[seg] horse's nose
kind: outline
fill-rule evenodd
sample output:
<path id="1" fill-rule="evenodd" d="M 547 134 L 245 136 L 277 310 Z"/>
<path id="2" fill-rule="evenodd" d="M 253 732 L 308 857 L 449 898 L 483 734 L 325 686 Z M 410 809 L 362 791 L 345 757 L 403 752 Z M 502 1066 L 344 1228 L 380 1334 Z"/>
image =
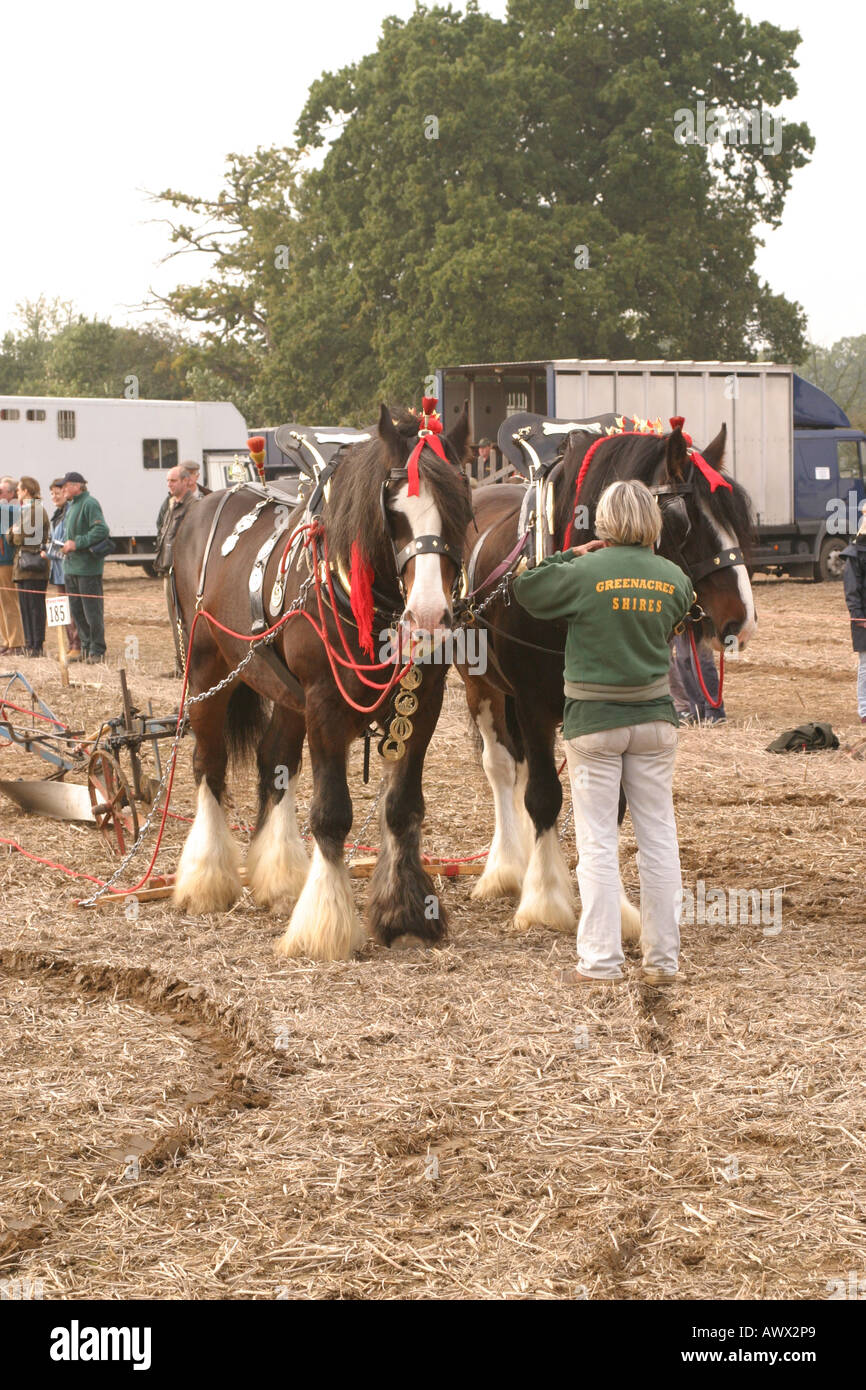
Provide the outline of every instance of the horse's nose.
<path id="1" fill-rule="evenodd" d="M 417 619 L 411 608 L 407 608 L 404 612 L 402 620 L 404 624 L 414 632 L 438 631 L 442 629 L 450 630 L 454 624 L 451 611 L 447 607 L 442 610 L 440 617 L 431 626 L 429 621 L 422 622 Z"/>
<path id="2" fill-rule="evenodd" d="M 743 639 L 740 635 L 743 625 L 743 621 L 732 621 L 726 624 L 722 632 L 722 643 L 724 647 L 729 648 L 732 639 L 736 640 L 738 650 L 745 647 L 747 639 Z"/>

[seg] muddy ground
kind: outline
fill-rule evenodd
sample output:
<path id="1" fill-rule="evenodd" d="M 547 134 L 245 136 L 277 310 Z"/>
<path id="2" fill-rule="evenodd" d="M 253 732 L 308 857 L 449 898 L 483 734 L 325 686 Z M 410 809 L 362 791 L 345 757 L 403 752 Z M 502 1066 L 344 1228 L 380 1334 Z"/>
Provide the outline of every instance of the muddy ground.
<path id="1" fill-rule="evenodd" d="M 626 985 L 579 994 L 557 981 L 574 954 L 574 936 L 512 929 L 508 903 L 474 904 L 470 878 L 442 883 L 453 929 L 443 950 L 367 948 L 358 960 L 325 965 L 276 958 L 272 944 L 286 922 L 244 899 L 228 914 L 193 920 L 164 902 L 86 911 L 74 905 L 84 885 L 3 845 L 0 944 L 0 1278 L 39 1280 L 46 1298 L 828 1298 L 828 1282 L 864 1269 L 864 1114 L 864 776 L 848 625 L 839 585 L 756 580 L 760 632 L 746 655 L 727 666 L 727 725 L 682 732 L 675 788 L 686 888 L 782 890 L 781 919 L 703 922 L 684 927 L 683 981 L 671 992 L 640 985 L 632 959 Z M 120 712 L 118 661 L 125 660 L 135 703 L 168 714 L 179 699 L 160 585 L 138 573 L 106 581 L 110 666 L 73 670 L 73 687 L 62 690 L 55 660 L 17 662 L 60 718 L 85 731 Z M 453 678 L 428 762 L 426 849 L 468 855 L 490 840 L 492 803 L 468 733 L 459 683 Z M 0 797 L 0 833 L 36 855 L 104 877 L 115 865 L 94 829 L 30 818 Z M 778 731 L 808 718 L 832 721 L 844 747 L 812 756 L 771 756 L 764 748 Z M 10 748 L 0 752 L 3 778 L 43 776 L 47 766 Z M 234 777 L 232 819 L 243 827 L 254 815 L 250 775 Z M 378 782 L 362 787 L 360 745 L 352 758 L 357 827 L 364 821 Z M 190 750 L 185 746 L 172 810 L 191 813 Z M 173 867 L 186 825 L 171 820 L 157 867 Z M 633 841 L 624 834 L 624 875 L 634 898 Z"/>

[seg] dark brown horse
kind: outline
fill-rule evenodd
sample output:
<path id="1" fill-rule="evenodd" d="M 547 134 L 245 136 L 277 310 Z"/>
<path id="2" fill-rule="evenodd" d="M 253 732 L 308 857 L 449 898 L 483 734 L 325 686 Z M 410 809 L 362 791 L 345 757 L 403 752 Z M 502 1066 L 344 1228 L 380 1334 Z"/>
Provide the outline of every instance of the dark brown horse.
<path id="1" fill-rule="evenodd" d="M 487 672 L 482 677 L 463 665 L 469 708 L 483 739 L 483 765 L 495 799 L 496 827 L 486 867 L 473 892 L 475 898 L 519 897 L 515 920 L 520 927 L 541 924 L 567 931 L 574 927 L 572 885 L 555 829 L 563 794 L 554 759 L 555 732 L 562 719 L 565 624 L 536 621 L 507 592 L 485 609 L 479 620 L 488 640 Z M 640 479 L 657 493 L 665 523 L 658 551 L 690 574 L 717 648 L 740 649 L 755 629 L 755 610 L 746 562 L 753 526 L 748 495 L 731 477 L 714 491 L 692 459 L 680 426 L 669 434 L 613 435 L 599 445 L 581 485 L 577 523 L 571 529 L 569 545 L 592 539 L 595 507 L 606 485 L 618 478 Z M 496 586 L 483 587 L 486 579 L 515 549 L 525 486 L 508 484 L 482 487 L 474 492 L 475 515 L 482 538 L 472 581 L 479 605 Z M 600 435 L 574 431 L 552 484 L 554 505 L 551 549 L 562 549 L 573 517 L 576 479 L 587 451 Z M 725 426 L 701 456 L 713 469 L 721 470 L 726 438 Z M 624 934 L 635 937 L 639 925 L 635 910 L 624 904 Z M 602 416 L 601 427 L 612 425 L 615 416 Z M 466 538 L 468 548 L 476 541 L 475 532 Z"/>
<path id="2" fill-rule="evenodd" d="M 274 637 L 272 658 L 257 650 L 243 672 L 218 693 L 190 709 L 199 807 L 179 863 L 174 897 L 178 905 L 191 912 L 225 911 L 240 895 L 239 854 L 222 808 L 228 752 L 258 744 L 259 813 L 246 864 L 255 900 L 265 905 L 296 904 L 277 951 L 321 959 L 343 959 L 367 939 L 357 917 L 343 852 L 354 816 L 345 773 L 349 746 L 375 718 L 386 725 L 393 714 L 392 696 L 373 716 L 352 706 L 372 707 L 380 694 L 347 664 L 330 601 L 323 559 L 317 566 L 327 635 L 337 672 L 315 628 L 302 616 L 292 616 Z M 420 431 L 418 416 L 383 409 L 369 440 L 349 446 L 328 481 L 315 545 L 329 554 L 337 601 L 341 574 L 349 584 L 355 542 L 372 571 L 374 661 L 381 661 L 379 634 L 400 619 L 408 629 L 434 633 L 451 627 L 453 590 L 461 571 L 463 539 L 471 519 L 470 489 L 463 468 L 468 426 L 465 411 L 444 442 L 447 462 L 425 446 L 419 460 L 419 491 L 411 496 L 405 464 Z M 368 899 L 368 929 L 384 945 L 407 933 L 435 942 L 445 933 L 446 919 L 421 862 L 422 776 L 425 753 L 440 711 L 447 666 L 432 664 L 413 668 L 422 674 L 404 756 L 391 763 L 379 828 L 380 848 Z M 252 633 L 249 578 L 257 556 L 273 530 L 279 501 L 245 487 L 229 494 L 217 493 L 198 503 L 180 529 L 175 562 L 177 597 L 187 642 L 197 607 L 240 635 Z M 190 695 L 206 691 L 234 671 L 250 647 L 199 617 L 188 659 Z M 311 863 L 298 831 L 294 794 L 306 736 L 314 778 L 309 820 L 315 844 Z M 302 607 L 320 621 L 309 551 L 300 542 L 286 579 L 285 604 L 289 609 L 305 585 Z M 360 650 L 358 628 L 347 605 L 341 617 L 353 660 L 369 665 L 371 658 Z M 276 545 L 257 587 L 270 596 L 284 547 Z M 381 684 L 394 674 L 394 666 L 365 673 Z M 303 504 L 288 519 L 287 537 L 304 519 Z M 262 508 L 243 530 L 236 527 L 259 501 Z"/>

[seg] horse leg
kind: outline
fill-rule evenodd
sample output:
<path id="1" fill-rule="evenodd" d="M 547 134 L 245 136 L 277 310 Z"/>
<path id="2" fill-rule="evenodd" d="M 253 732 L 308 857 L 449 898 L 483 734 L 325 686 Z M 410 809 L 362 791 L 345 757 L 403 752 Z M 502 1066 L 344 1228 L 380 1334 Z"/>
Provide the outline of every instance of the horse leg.
<path id="1" fill-rule="evenodd" d="M 287 928 L 275 946 L 278 954 L 294 957 L 303 956 L 318 960 L 345 959 L 365 944 L 366 937 L 356 912 L 349 873 L 343 858 L 344 844 L 351 827 L 353 815 L 346 774 L 347 735 L 345 707 L 335 693 L 314 690 L 307 690 L 307 732 L 313 776 L 313 794 L 310 810 L 310 827 L 316 843 L 310 867 Z"/>
<path id="2" fill-rule="evenodd" d="M 508 896 L 519 896 L 531 851 L 530 826 L 523 801 L 527 766 L 522 750 L 508 726 L 505 695 L 478 677 L 467 679 L 467 703 L 483 740 L 482 765 L 493 795 L 495 818 L 494 832 L 484 871 L 472 891 L 472 898 L 479 900 Z"/>
<path id="3" fill-rule="evenodd" d="M 299 832 L 296 811 L 296 789 L 306 728 L 304 715 L 275 704 L 269 726 L 258 750 L 259 804 L 256 829 L 247 854 L 248 881 L 256 902 L 263 906 L 272 907 L 288 900 L 293 902 L 300 896 L 309 868 L 309 861 Z"/>
<path id="4" fill-rule="evenodd" d="M 422 786 L 424 759 L 441 709 L 446 673 L 427 666 L 424 676 L 425 689 L 418 711 L 412 716 L 413 730 L 401 759 L 389 765 L 388 784 L 380 819 L 380 847 L 370 885 L 367 914 L 369 931 L 381 944 L 388 946 L 400 936 L 411 935 L 433 945 L 447 935 L 447 914 L 421 861 L 421 831 L 425 808 Z"/>
<path id="5" fill-rule="evenodd" d="M 562 790 L 554 759 L 555 720 L 545 716 L 544 711 L 529 708 L 518 699 L 517 714 L 527 753 L 528 775 L 525 797 L 526 807 L 535 829 L 535 840 L 514 922 L 519 928 L 538 924 L 561 930 L 574 930 L 575 922 L 570 874 L 559 844 L 556 824 L 562 801 Z"/>
<path id="6" fill-rule="evenodd" d="M 234 690 L 230 687 L 207 701 L 191 707 L 190 724 L 195 740 L 193 768 L 198 790 L 196 815 L 184 845 L 176 874 L 173 897 L 175 904 L 187 912 L 198 914 L 227 910 L 240 897 L 242 889 L 239 873 L 240 851 L 231 833 L 221 802 L 224 789 L 228 752 L 224 731 L 228 704 Z M 214 650 L 203 658 L 197 653 L 195 662 L 196 688 L 203 689 L 218 682 L 228 671 L 221 659 Z"/>

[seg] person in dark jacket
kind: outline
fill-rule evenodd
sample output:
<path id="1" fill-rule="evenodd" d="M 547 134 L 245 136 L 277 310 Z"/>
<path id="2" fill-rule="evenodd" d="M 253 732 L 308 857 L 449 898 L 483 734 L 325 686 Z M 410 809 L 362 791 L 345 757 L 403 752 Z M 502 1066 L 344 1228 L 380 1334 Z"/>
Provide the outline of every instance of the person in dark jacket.
<path id="1" fill-rule="evenodd" d="M 66 539 L 62 546 L 64 573 L 72 616 L 80 634 L 84 660 L 90 664 L 103 662 L 106 650 L 104 631 L 104 609 L 102 579 L 104 563 L 104 545 L 109 539 L 109 531 L 99 503 L 88 491 L 86 481 L 79 472 L 69 472 L 64 476 L 65 520 Z"/>
<path id="2" fill-rule="evenodd" d="M 47 588 L 49 563 L 43 551 L 50 534 L 49 521 L 41 500 L 39 482 L 34 478 L 23 475 L 18 484 L 17 495 L 20 508 L 18 518 L 8 530 L 7 541 L 16 548 L 12 577 L 19 594 L 19 602 L 27 654 L 32 657 L 42 657 L 46 623 L 45 595 Z"/>
<path id="3" fill-rule="evenodd" d="M 66 508 L 64 500 L 64 483 L 62 477 L 54 480 L 50 485 L 51 496 L 55 509 L 50 519 L 50 539 L 54 547 L 51 553 L 50 570 L 50 580 L 58 594 L 65 595 L 67 591 L 64 574 L 63 562 L 58 553 L 66 538 L 64 517 Z M 66 628 L 70 659 L 77 660 L 81 657 L 80 637 L 74 622 L 70 621 Z"/>
<path id="4" fill-rule="evenodd" d="M 859 665 L 857 689 L 858 709 L 861 724 L 866 724 L 866 510 L 864 510 L 858 532 L 853 543 L 841 551 L 846 560 L 844 575 L 844 594 L 851 621 L 852 647 L 859 657 Z"/>

